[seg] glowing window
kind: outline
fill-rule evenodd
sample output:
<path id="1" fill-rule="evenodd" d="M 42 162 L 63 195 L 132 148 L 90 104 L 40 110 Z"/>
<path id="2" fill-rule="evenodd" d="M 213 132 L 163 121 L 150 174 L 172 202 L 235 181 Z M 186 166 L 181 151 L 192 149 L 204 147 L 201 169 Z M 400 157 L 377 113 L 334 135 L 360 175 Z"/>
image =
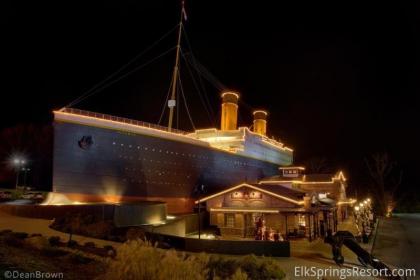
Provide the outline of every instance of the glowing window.
<path id="1" fill-rule="evenodd" d="M 305 215 L 298 215 L 298 225 L 304 227 L 306 226 L 306 222 Z"/>
<path id="2" fill-rule="evenodd" d="M 253 199 L 262 199 L 262 194 L 260 192 L 256 191 L 252 191 L 249 195 L 250 198 Z"/>
<path id="3" fill-rule="evenodd" d="M 243 198 L 243 193 L 238 191 L 236 191 L 231 194 L 231 198 L 236 199 Z"/>
<path id="4" fill-rule="evenodd" d="M 235 226 L 235 215 L 230 213 L 226 213 L 225 216 L 225 227 L 234 228 Z"/>

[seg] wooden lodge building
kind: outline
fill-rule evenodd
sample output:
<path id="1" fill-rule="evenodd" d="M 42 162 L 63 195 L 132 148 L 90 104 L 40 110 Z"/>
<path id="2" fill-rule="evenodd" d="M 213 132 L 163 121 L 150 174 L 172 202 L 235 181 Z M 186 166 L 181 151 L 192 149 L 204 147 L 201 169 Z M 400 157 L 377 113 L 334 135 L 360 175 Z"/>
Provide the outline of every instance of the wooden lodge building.
<path id="1" fill-rule="evenodd" d="M 338 223 L 347 218 L 347 205 L 355 202 L 346 198 L 346 179 L 341 171 L 336 174 L 312 174 L 304 175 L 304 167 L 286 167 L 280 169 L 280 175 L 266 178 L 258 183 L 243 183 L 213 194 L 203 197 L 196 201 L 200 206 L 205 207 L 210 216 L 210 224 L 218 228 L 222 237 L 228 237 L 247 238 L 267 240 L 282 240 L 302 237 L 306 237 L 310 240 L 325 236 L 328 230 L 335 233 Z"/>

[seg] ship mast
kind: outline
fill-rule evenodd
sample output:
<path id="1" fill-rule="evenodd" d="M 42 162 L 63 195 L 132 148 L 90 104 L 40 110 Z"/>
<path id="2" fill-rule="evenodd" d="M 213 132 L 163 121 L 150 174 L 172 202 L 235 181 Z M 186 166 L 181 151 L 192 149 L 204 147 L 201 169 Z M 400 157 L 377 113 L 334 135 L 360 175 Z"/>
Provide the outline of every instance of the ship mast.
<path id="1" fill-rule="evenodd" d="M 172 129 L 173 122 L 174 108 L 176 105 L 176 91 L 177 83 L 179 72 L 179 58 L 181 45 L 181 38 L 183 23 L 184 17 L 186 20 L 186 15 L 184 7 L 184 1 L 182 1 L 182 5 L 178 33 L 178 38 L 176 52 L 176 58 L 173 73 L 172 80 L 171 97 L 169 101 L 168 99 L 169 114 L 168 131 L 170 132 Z"/>

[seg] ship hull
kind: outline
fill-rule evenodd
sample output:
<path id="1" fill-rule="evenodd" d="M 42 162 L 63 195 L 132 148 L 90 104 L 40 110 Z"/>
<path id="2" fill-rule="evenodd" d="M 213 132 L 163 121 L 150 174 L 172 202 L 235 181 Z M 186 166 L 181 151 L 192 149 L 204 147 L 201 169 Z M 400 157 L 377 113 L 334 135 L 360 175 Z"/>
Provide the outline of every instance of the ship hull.
<path id="1" fill-rule="evenodd" d="M 193 202 L 202 189 L 207 193 L 215 192 L 227 187 L 244 182 L 255 183 L 261 178 L 276 175 L 279 165 L 209 147 L 191 144 L 158 137 L 68 122 L 54 121 L 54 130 L 53 192 L 65 194 L 72 200 L 85 201 L 115 201 L 140 199 L 168 201 L 168 212 L 187 212 L 192 210 Z"/>

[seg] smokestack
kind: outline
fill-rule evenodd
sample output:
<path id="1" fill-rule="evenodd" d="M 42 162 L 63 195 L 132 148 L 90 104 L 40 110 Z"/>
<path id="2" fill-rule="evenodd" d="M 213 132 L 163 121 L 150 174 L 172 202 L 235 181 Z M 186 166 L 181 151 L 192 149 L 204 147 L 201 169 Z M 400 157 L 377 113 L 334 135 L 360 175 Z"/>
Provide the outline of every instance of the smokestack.
<path id="1" fill-rule="evenodd" d="M 253 112 L 254 119 L 253 122 L 253 131 L 258 134 L 266 136 L 267 122 L 267 117 L 268 113 L 265 111 L 261 110 L 257 110 Z"/>
<path id="2" fill-rule="evenodd" d="M 238 106 L 239 94 L 234 92 L 228 91 L 230 92 L 223 92 L 221 96 L 222 98 L 222 106 L 221 125 L 221 129 L 222 131 L 229 130 L 236 130 L 237 128 L 237 122 Z"/>

